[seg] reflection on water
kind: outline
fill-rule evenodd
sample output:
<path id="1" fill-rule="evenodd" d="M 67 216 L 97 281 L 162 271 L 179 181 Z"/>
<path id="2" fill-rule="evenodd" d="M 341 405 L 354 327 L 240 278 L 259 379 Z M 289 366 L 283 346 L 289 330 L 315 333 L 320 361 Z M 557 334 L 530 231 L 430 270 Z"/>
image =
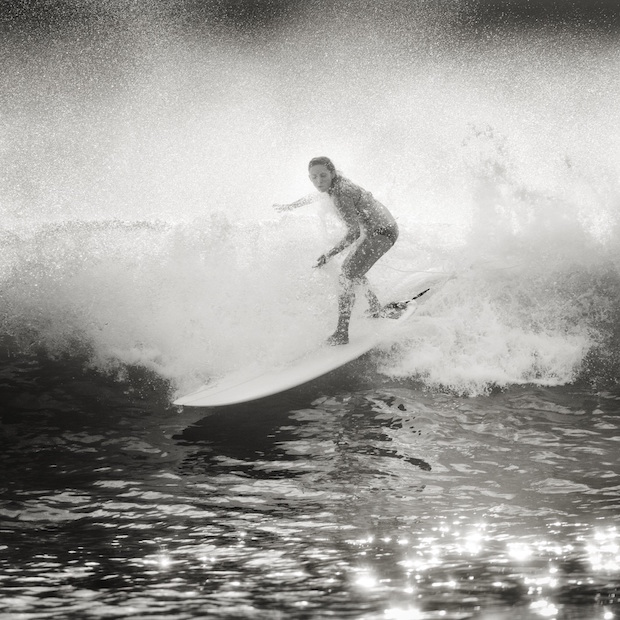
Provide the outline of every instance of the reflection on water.
<path id="1" fill-rule="evenodd" d="M 339 391 L 327 380 L 260 404 L 210 411 L 175 412 L 150 392 L 141 395 L 120 384 L 56 368 L 43 379 L 37 365 L 14 365 L 3 370 L 2 483 L 0 558 L 1 618 L 110 618 L 126 616 L 180 618 L 345 618 L 420 619 L 593 618 L 609 620 L 619 617 L 620 563 L 618 452 L 620 396 L 572 389 L 518 389 L 477 400 L 425 393 L 399 385 L 370 390 L 345 375 L 338 377 Z"/>

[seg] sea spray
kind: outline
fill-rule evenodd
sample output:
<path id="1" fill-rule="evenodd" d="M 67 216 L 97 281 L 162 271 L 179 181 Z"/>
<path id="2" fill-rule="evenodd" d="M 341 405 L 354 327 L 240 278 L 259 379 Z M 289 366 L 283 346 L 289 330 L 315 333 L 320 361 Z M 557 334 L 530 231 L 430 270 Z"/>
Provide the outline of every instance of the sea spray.
<path id="1" fill-rule="evenodd" d="M 51 354 L 87 352 L 90 363 L 101 370 L 141 365 L 163 376 L 179 392 L 235 370 L 281 363 L 320 343 L 335 327 L 339 259 L 320 271 L 312 266 L 344 233 L 325 200 L 282 216 L 271 211 L 271 203 L 291 201 L 312 190 L 305 171 L 310 156 L 329 154 L 346 175 L 374 193 L 396 216 L 402 233 L 397 244 L 368 274 L 383 301 L 405 292 L 408 275 L 439 269 L 456 276 L 424 304 L 399 341 L 376 362 L 384 374 L 470 395 L 517 383 L 558 384 L 580 379 L 613 383 L 619 375 L 618 349 L 620 154 L 616 47 L 594 33 L 511 31 L 500 37 L 473 37 L 453 22 L 467 7 L 418 13 L 407 2 L 408 19 L 397 22 L 378 6 L 372 40 L 367 37 L 368 23 L 349 11 L 327 21 L 304 10 L 254 36 L 210 23 L 202 28 L 140 16 L 139 28 L 115 27 L 104 18 L 96 37 L 84 37 L 78 28 L 30 38 L 8 37 L 0 125 L 1 327 L 25 348 L 42 347 Z M 364 310 L 361 295 L 355 321 Z"/>
<path id="2" fill-rule="evenodd" d="M 275 365 L 321 343 L 335 322 L 338 266 L 322 271 L 311 268 L 326 239 L 324 228 L 315 218 L 301 216 L 267 224 L 229 228 L 219 219 L 192 226 L 119 222 L 57 226 L 20 243 L 21 256 L 14 260 L 11 276 L 3 280 L 3 331 L 19 337 L 22 342 L 42 344 L 51 354 L 70 353 L 77 345 L 91 349 L 91 363 L 103 369 L 134 365 L 146 366 L 182 387 L 244 368 Z M 516 383 L 554 384 L 571 382 L 586 370 L 584 360 L 600 346 L 613 343 L 619 280 L 609 261 L 581 265 L 560 259 L 542 269 L 539 260 L 544 253 L 525 252 L 520 263 L 503 260 L 496 251 L 494 262 L 484 250 L 485 261 L 465 263 L 477 256 L 473 246 L 466 245 L 454 251 L 454 262 L 444 260 L 443 269 L 456 276 L 420 307 L 417 317 L 403 330 L 402 339 L 378 367 L 389 376 L 422 380 L 430 386 L 472 394 Z M 406 289 L 405 261 L 386 261 L 370 277 L 387 301 L 391 281 L 394 291 Z M 437 269 L 427 262 L 433 248 L 409 247 L 409 267 Z M 273 238 L 286 239 L 275 248 Z M 362 299 L 355 320 L 361 320 Z M 604 347 L 593 359 L 598 359 L 608 349 Z M 336 228 L 330 232 L 335 240 L 340 231 Z"/>

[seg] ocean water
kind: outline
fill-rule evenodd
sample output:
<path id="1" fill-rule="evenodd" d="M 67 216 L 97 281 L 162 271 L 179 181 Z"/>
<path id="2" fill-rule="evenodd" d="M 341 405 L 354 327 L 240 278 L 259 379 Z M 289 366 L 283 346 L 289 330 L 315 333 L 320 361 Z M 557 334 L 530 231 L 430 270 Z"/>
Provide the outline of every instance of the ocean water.
<path id="1" fill-rule="evenodd" d="M 620 273 L 620 61 L 611 5 L 573 3 L 574 12 L 518 12 L 514 3 L 420 2 L 244 5 L 171 1 L 159 4 L 83 3 L 36 5 L 32 14 L 3 8 L 0 85 L 0 466 L 0 618 L 339 618 L 474 619 L 587 618 L 610 620 L 619 616 Z M 383 300 L 406 294 L 429 272 L 443 272 L 451 278 L 421 306 L 400 337 L 336 372 L 278 397 L 228 408 L 180 410 L 173 398 L 233 372 L 272 367 L 319 345 L 335 328 L 338 260 L 317 271 L 312 265 L 344 231 L 325 200 L 282 216 L 270 207 L 310 192 L 306 162 L 316 154 L 330 155 L 345 174 L 374 193 L 396 215 L 402 233 L 397 245 L 368 275 Z"/>

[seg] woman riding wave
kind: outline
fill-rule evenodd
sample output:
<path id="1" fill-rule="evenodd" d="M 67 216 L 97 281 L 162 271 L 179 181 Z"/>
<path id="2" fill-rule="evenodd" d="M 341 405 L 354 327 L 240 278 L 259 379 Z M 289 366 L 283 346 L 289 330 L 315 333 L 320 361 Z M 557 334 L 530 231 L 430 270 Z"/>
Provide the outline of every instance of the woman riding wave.
<path id="1" fill-rule="evenodd" d="M 341 175 L 328 157 L 316 157 L 310 160 L 308 167 L 310 180 L 320 192 L 329 194 L 334 206 L 346 225 L 347 231 L 345 236 L 339 243 L 326 253 L 319 257 L 316 267 L 322 267 L 332 258 L 347 248 L 353 246 L 349 254 L 343 263 L 340 277 L 341 291 L 339 297 L 339 317 L 336 332 L 327 340 L 330 345 L 347 344 L 350 319 L 357 286 L 364 284 L 371 316 L 379 316 L 382 307 L 376 295 L 369 287 L 366 274 L 370 269 L 394 244 L 398 237 L 398 226 L 388 209 L 374 198 L 372 194 Z M 313 202 L 316 196 L 310 195 L 290 204 L 274 205 L 275 209 L 279 211 L 291 210 Z"/>

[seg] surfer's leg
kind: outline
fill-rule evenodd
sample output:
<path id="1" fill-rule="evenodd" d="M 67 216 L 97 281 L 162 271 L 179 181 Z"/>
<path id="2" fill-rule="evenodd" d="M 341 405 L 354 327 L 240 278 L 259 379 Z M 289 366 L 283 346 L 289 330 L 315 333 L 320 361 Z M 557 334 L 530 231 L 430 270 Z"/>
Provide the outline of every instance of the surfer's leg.
<path id="1" fill-rule="evenodd" d="M 328 344 L 333 345 L 348 344 L 348 332 L 352 309 L 355 298 L 355 283 L 344 275 L 340 275 L 341 290 L 339 295 L 338 304 L 339 316 L 336 331 L 328 339 Z"/>
<path id="2" fill-rule="evenodd" d="M 339 298 L 339 319 L 336 331 L 328 340 L 328 344 L 346 344 L 348 340 L 348 332 L 352 309 L 355 299 L 355 286 L 368 283 L 365 275 L 376 262 L 393 246 L 395 239 L 382 234 L 364 238 L 360 243 L 349 255 L 345 260 L 342 267 L 341 282 L 341 292 Z M 381 305 L 376 295 L 367 287 L 366 294 L 372 311 L 381 309 Z"/>
<path id="3" fill-rule="evenodd" d="M 384 235 L 376 235 L 363 239 L 360 243 L 349 255 L 343 263 L 342 270 L 344 275 L 353 280 L 357 279 L 361 280 L 377 261 L 393 246 L 394 240 Z"/>
<path id="4" fill-rule="evenodd" d="M 368 314 L 372 317 L 378 317 L 380 312 L 383 307 L 374 291 L 371 288 L 367 278 L 365 276 L 361 278 L 361 283 L 365 288 L 365 295 L 369 306 L 368 310 Z"/>
<path id="5" fill-rule="evenodd" d="M 371 316 L 378 316 L 382 306 L 377 296 L 371 288 L 365 275 L 372 267 L 394 244 L 394 239 L 381 234 L 365 238 L 352 254 L 347 258 L 343 264 L 343 273 L 353 280 L 362 283 L 366 288 L 365 292 L 369 307 L 369 312 Z"/>

